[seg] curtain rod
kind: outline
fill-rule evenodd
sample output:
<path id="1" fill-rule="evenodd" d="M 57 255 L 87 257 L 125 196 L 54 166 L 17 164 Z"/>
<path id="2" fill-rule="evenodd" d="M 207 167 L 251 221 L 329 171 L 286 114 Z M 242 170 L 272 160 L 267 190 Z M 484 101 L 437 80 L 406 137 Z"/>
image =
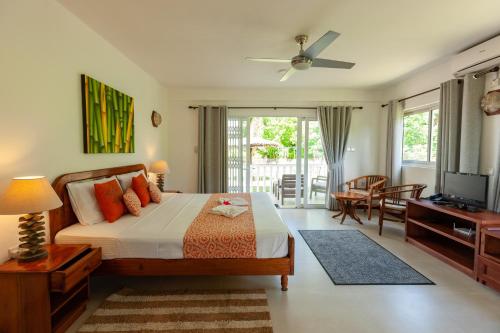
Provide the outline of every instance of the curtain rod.
<path id="1" fill-rule="evenodd" d="M 431 89 L 414 95 L 407 97 L 402 98 L 397 101 L 400 102 L 416 97 L 432 92 L 440 89 L 440 87 L 436 87 L 436 88 Z M 382 104 L 381 107 L 385 107 L 389 104 L 387 102 L 386 104 Z M 458 84 L 460 84 L 464 81 L 461 80 L 458 80 Z"/>
<path id="2" fill-rule="evenodd" d="M 276 106 L 259 106 L 257 107 L 226 107 L 229 109 L 275 109 L 273 110 L 282 109 L 308 109 L 317 110 L 317 107 L 296 107 Z M 189 109 L 198 109 L 198 106 L 189 106 Z M 353 109 L 363 109 L 363 107 L 361 106 L 356 106 L 358 107 L 353 107 Z"/>
<path id="3" fill-rule="evenodd" d="M 398 102 L 400 102 L 416 97 L 432 92 L 440 89 L 440 87 L 436 87 L 436 88 L 431 89 L 414 95 L 407 97 L 399 99 Z M 382 104 L 381 107 L 385 107 L 389 104 L 388 103 L 386 104 Z"/>

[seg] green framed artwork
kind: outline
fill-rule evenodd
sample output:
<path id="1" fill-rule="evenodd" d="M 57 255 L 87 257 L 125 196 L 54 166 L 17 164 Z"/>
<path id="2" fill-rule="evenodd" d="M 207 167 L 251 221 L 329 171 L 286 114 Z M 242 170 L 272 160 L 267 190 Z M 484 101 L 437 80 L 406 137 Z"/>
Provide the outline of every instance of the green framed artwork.
<path id="1" fill-rule="evenodd" d="M 135 149 L 134 116 L 134 100 L 133 98 L 94 79 L 86 75 L 81 75 L 82 92 L 84 153 L 134 153 Z"/>

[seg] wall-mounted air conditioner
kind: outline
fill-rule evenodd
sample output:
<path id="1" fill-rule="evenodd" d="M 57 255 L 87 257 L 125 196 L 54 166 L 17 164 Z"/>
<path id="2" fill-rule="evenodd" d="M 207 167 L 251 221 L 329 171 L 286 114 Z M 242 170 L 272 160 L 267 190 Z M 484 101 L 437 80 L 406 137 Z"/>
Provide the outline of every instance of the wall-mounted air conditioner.
<path id="1" fill-rule="evenodd" d="M 468 73 L 476 72 L 496 65 L 500 63 L 500 35 L 466 50 L 453 57 L 452 64 L 455 77 L 460 77 Z"/>

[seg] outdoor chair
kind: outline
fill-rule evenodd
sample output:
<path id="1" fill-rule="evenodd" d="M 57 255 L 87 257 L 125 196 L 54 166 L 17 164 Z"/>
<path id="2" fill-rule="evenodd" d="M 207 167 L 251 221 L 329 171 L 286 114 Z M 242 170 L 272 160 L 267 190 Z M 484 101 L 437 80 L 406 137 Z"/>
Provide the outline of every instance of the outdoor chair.
<path id="1" fill-rule="evenodd" d="M 318 192 L 319 193 L 326 193 L 327 183 L 327 177 L 325 176 L 318 176 L 311 179 L 310 200 L 312 197 L 313 191 L 315 195 L 316 196 Z"/>
<path id="2" fill-rule="evenodd" d="M 284 198 L 295 198 L 296 192 L 296 174 L 283 174 L 281 179 L 278 182 L 278 186 L 277 190 L 278 196 L 278 201 L 281 197 L 281 204 L 284 205 Z M 304 177 L 305 176 L 301 175 L 301 186 L 300 184 L 301 192 L 301 197 L 303 196 L 304 182 Z"/>

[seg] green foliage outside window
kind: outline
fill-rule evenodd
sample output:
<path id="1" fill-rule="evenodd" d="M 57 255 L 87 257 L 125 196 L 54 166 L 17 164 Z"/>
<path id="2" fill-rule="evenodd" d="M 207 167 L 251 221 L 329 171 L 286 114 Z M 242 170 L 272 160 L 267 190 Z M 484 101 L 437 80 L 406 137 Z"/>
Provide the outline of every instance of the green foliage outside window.
<path id="1" fill-rule="evenodd" d="M 272 159 L 286 158 L 292 160 L 296 158 L 297 140 L 297 117 L 262 117 L 261 120 L 257 118 L 253 118 L 253 121 L 261 121 L 262 123 L 262 138 L 268 140 L 281 144 L 282 149 L 271 147 L 259 148 L 257 151 L 263 158 Z M 320 129 L 317 122 L 310 122 L 309 132 L 308 153 L 309 159 L 319 159 L 323 158 L 323 150 L 321 140 Z M 302 148 L 302 157 L 304 154 L 304 148 Z"/>
<path id="2" fill-rule="evenodd" d="M 287 148 L 287 156 L 283 156 L 284 158 L 293 159 L 295 158 L 296 136 L 297 118 L 279 117 L 263 117 L 262 120 L 263 127 L 263 131 L 262 135 L 264 139 L 280 143 L 283 147 Z"/>
<path id="3" fill-rule="evenodd" d="M 403 156 L 403 160 L 407 161 L 430 162 L 435 161 L 438 141 L 437 134 L 438 129 L 439 111 L 437 108 L 432 110 L 404 115 Z M 429 126 L 431 127 L 429 132 Z"/>
<path id="4" fill-rule="evenodd" d="M 270 160 L 276 160 L 280 157 L 279 150 L 277 147 L 272 146 L 268 146 L 266 147 L 257 149 L 257 153 L 263 158 L 266 158 Z"/>

